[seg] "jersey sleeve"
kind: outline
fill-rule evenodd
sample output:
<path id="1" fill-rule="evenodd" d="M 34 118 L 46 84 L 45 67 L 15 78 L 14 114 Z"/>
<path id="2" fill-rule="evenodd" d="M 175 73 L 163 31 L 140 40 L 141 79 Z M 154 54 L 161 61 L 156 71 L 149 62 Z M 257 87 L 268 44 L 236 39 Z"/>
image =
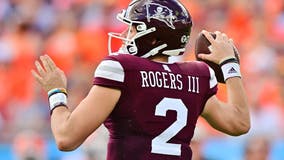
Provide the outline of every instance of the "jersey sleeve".
<path id="1" fill-rule="evenodd" d="M 211 68 L 208 65 L 209 71 L 209 86 L 206 93 L 204 97 L 203 106 L 202 104 L 203 108 L 201 110 L 200 115 L 203 112 L 205 105 L 208 99 L 217 93 L 218 88 L 217 87 L 217 79 L 215 75 L 215 71 Z"/>
<path id="2" fill-rule="evenodd" d="M 124 69 L 120 62 L 112 58 L 113 59 L 109 58 L 111 59 L 106 59 L 101 62 L 98 66 L 94 74 L 94 78 L 93 83 L 94 85 L 98 85 L 113 88 L 122 88 L 124 83 L 125 75 Z"/>
<path id="3" fill-rule="evenodd" d="M 214 88 L 217 84 L 217 79 L 215 75 L 215 71 L 210 67 L 209 66 L 210 78 L 209 82 L 210 84 L 210 89 Z"/>
<path id="4" fill-rule="evenodd" d="M 217 92 L 217 78 L 216 78 L 214 70 L 210 67 L 208 65 L 209 69 L 210 76 L 209 81 L 209 90 L 207 94 L 207 101 L 213 94 L 214 96 Z"/>

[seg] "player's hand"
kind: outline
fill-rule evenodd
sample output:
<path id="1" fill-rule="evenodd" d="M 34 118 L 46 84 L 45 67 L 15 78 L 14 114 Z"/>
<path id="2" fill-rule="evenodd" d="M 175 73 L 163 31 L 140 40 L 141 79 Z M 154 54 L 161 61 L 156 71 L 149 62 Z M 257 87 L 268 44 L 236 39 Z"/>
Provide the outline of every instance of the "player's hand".
<path id="1" fill-rule="evenodd" d="M 65 88 L 66 90 L 67 82 L 66 77 L 63 71 L 57 67 L 53 61 L 48 55 L 43 55 L 45 56 L 40 56 L 41 63 L 38 61 L 35 62 L 35 64 L 37 72 L 34 70 L 31 71 L 33 76 L 36 80 L 46 92 L 50 91 L 51 89 L 58 88 Z"/>
<path id="2" fill-rule="evenodd" d="M 211 44 L 208 48 L 211 53 L 209 54 L 199 54 L 198 57 L 204 60 L 212 61 L 213 62 L 217 64 L 219 64 L 225 60 L 227 59 L 234 58 L 235 58 L 234 51 L 234 47 L 233 40 L 228 38 L 228 36 L 224 33 L 222 33 L 218 31 L 214 32 L 216 34 L 216 38 L 214 39 L 212 35 L 207 31 L 203 30 L 202 32 Z"/>

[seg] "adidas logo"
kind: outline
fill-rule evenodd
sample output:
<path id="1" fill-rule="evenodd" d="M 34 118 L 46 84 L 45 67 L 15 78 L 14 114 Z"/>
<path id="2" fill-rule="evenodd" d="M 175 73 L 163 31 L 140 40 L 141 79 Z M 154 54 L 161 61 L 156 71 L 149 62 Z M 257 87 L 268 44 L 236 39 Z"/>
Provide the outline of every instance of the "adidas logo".
<path id="1" fill-rule="evenodd" d="M 228 74 L 238 73 L 237 72 L 233 67 L 232 67 L 228 72 Z"/>

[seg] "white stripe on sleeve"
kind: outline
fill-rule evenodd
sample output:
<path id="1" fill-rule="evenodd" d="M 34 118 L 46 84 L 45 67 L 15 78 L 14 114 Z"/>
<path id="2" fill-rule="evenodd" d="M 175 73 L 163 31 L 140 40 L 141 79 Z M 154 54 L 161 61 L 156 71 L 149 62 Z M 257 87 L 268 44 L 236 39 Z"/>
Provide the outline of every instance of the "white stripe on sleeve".
<path id="1" fill-rule="evenodd" d="M 99 77 L 103 78 L 120 82 L 123 82 L 124 80 L 125 75 L 124 70 L 122 66 L 118 61 L 108 60 L 103 60 L 98 66 L 95 72 L 94 77 Z"/>
<path id="2" fill-rule="evenodd" d="M 210 76 L 210 89 L 217 85 L 217 81 L 214 70 L 210 67 L 209 66 Z"/>

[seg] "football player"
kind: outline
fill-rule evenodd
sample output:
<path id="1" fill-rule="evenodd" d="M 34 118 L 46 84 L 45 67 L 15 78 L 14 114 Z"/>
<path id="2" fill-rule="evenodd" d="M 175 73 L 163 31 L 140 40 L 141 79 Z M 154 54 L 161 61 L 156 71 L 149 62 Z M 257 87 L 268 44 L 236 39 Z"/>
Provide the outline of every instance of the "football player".
<path id="1" fill-rule="evenodd" d="M 86 97 L 72 112 L 68 109 L 66 85 L 67 81 L 65 75 L 47 55 L 40 57 L 41 62 L 35 61 L 37 71 L 32 71 L 34 77 L 48 94 L 51 114 L 51 126 L 58 148 L 63 151 L 75 150 L 91 134 L 102 124 L 106 126 L 110 134 L 108 146 L 107 160 L 191 160 L 192 152 L 189 146 L 199 116 L 203 117 L 216 129 L 230 135 L 237 136 L 247 133 L 250 127 L 250 121 L 247 101 L 241 78 L 240 68 L 234 57 L 233 44 L 225 34 L 216 31 L 217 38 L 215 40 L 207 31 L 203 32 L 211 43 L 209 55 L 200 54 L 200 58 L 212 61 L 221 65 L 226 83 L 228 95 L 228 102 L 222 102 L 216 97 L 217 83 L 213 70 L 205 63 L 196 61 L 171 63 L 167 62 L 169 57 L 183 54 L 188 41 L 192 25 L 192 18 L 184 6 L 177 0 L 137 0 L 131 2 L 126 10 L 116 16 L 119 20 L 129 26 L 122 34 L 110 33 L 109 46 L 110 54 L 98 66 L 94 74 L 93 86 Z M 111 44 L 113 39 L 119 39 L 123 41 L 121 48 L 113 53 Z"/>

